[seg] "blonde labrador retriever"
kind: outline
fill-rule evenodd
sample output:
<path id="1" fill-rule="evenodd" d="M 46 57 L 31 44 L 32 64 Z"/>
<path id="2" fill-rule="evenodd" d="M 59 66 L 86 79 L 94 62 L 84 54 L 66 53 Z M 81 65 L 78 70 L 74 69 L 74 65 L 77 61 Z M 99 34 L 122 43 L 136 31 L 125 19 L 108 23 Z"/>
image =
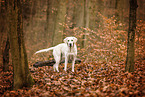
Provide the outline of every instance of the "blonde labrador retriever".
<path id="1" fill-rule="evenodd" d="M 53 50 L 53 55 L 56 62 L 53 66 L 54 72 L 56 69 L 58 73 L 59 71 L 59 69 L 58 69 L 61 57 L 61 53 L 65 59 L 65 65 L 64 69 L 66 72 L 67 67 L 68 59 L 70 55 L 73 56 L 72 67 L 72 72 L 74 72 L 74 67 L 77 54 L 77 45 L 76 47 L 77 38 L 75 37 L 67 37 L 64 39 L 64 43 L 59 44 L 56 46 L 45 49 L 40 50 L 35 53 L 35 54 L 43 52 L 46 52 L 50 50 Z"/>

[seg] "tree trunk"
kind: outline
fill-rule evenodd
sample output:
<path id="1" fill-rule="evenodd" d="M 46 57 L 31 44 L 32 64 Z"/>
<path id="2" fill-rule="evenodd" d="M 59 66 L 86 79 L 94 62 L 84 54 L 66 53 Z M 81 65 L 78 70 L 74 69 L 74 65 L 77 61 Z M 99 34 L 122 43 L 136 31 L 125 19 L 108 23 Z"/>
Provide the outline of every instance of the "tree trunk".
<path id="1" fill-rule="evenodd" d="M 84 0 L 76 0 L 74 11 L 74 22 L 75 26 L 80 28 L 83 27 L 84 27 Z M 80 47 L 83 48 L 82 43 L 83 45 L 83 41 L 82 38 L 84 37 L 77 37 L 79 41 L 76 43 L 80 44 Z M 76 35 L 79 36 L 79 35 L 80 34 Z"/>
<path id="2" fill-rule="evenodd" d="M 6 45 L 3 53 L 3 71 L 5 71 L 5 72 L 9 70 L 9 50 L 10 46 L 9 41 L 9 37 L 7 37 Z"/>
<path id="3" fill-rule="evenodd" d="M 56 3 L 57 5 L 56 0 L 47 0 L 47 21 L 46 25 L 47 23 L 46 27 L 46 31 L 48 34 L 48 36 L 49 46 L 53 46 L 53 37 L 52 37 L 54 33 L 55 22 L 56 16 L 56 9 L 55 11 L 56 7 Z"/>
<path id="4" fill-rule="evenodd" d="M 89 5 L 90 1 L 88 0 L 84 0 L 84 28 L 89 28 Z M 87 45 L 87 39 L 88 41 L 87 35 L 88 31 L 86 30 L 84 30 L 85 34 L 83 38 L 84 40 L 82 45 L 84 46 L 82 47 L 86 47 Z"/>
<path id="5" fill-rule="evenodd" d="M 75 14 L 74 13 L 75 17 L 74 16 L 76 23 L 76 27 L 83 27 L 84 25 L 84 0 L 78 0 L 76 1 Z"/>
<path id="6" fill-rule="evenodd" d="M 9 30 L 8 24 L 7 9 L 7 1 L 5 0 L 4 2 L 0 2 L 0 66 L 3 67 L 3 70 L 6 71 L 8 70 L 8 65 L 7 65 L 9 62 L 8 63 L 9 59 L 7 56 L 9 54 L 8 50 L 9 51 L 7 43 L 8 43 L 7 38 L 8 40 L 8 34 L 7 33 Z"/>
<path id="7" fill-rule="evenodd" d="M 66 8 L 66 0 L 58 0 L 58 2 L 57 7 L 58 5 L 57 9 L 57 13 L 56 18 L 54 31 L 53 38 L 53 46 L 58 44 L 62 42 L 63 38 L 63 32 L 64 28 L 63 25 L 65 22 Z"/>
<path id="8" fill-rule="evenodd" d="M 10 31 L 9 32 L 10 42 L 10 46 L 12 58 L 12 62 L 14 71 L 13 70 L 14 74 L 13 72 L 14 79 L 13 82 L 13 89 L 15 90 L 21 88 L 25 86 L 25 87 L 29 87 L 33 85 L 33 80 L 30 73 L 28 65 L 27 57 L 24 43 L 23 29 L 22 12 L 22 0 L 9 0 L 9 6 L 8 4 L 9 10 L 9 27 Z"/>
<path id="9" fill-rule="evenodd" d="M 137 4 L 137 0 L 130 0 L 130 5 L 129 20 L 129 25 L 128 38 L 127 49 L 127 53 L 126 64 L 125 71 L 132 72 L 134 71 L 134 52 L 135 54 L 134 46 L 135 36 L 136 22 L 136 16 Z"/>

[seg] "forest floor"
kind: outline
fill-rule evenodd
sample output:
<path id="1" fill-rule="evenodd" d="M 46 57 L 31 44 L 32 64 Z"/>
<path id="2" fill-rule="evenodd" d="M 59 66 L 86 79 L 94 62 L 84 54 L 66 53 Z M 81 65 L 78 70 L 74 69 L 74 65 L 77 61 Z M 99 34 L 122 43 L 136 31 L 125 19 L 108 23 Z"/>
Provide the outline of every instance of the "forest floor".
<path id="1" fill-rule="evenodd" d="M 104 63 L 100 64 L 94 63 L 84 63 L 76 64 L 75 67 L 75 73 L 71 72 L 71 65 L 68 66 L 68 69 L 66 73 L 63 69 L 64 65 L 65 64 L 61 64 L 59 68 L 60 72 L 59 73 L 55 72 L 53 72 L 53 67 L 51 66 L 45 66 L 36 68 L 31 66 L 30 65 L 30 70 L 35 81 L 35 83 L 32 88 L 27 88 L 19 89 L 16 91 L 12 91 L 10 90 L 12 86 L 12 77 L 13 79 L 12 70 L 12 66 L 10 66 L 11 71 L 7 72 L 2 72 L 2 69 L 0 69 L 1 73 L 0 74 L 0 96 L 2 97 L 27 96 L 36 97 L 40 96 L 41 97 L 54 96 L 58 96 L 62 97 L 67 96 L 109 96 L 113 97 L 120 96 L 131 96 L 129 97 L 136 96 L 145 96 L 145 68 L 144 63 L 145 65 L 145 60 L 140 60 L 142 61 L 136 61 L 135 66 L 135 70 L 133 73 L 125 72 L 125 66 L 124 62 L 119 62 L 115 64 L 108 64 Z"/>

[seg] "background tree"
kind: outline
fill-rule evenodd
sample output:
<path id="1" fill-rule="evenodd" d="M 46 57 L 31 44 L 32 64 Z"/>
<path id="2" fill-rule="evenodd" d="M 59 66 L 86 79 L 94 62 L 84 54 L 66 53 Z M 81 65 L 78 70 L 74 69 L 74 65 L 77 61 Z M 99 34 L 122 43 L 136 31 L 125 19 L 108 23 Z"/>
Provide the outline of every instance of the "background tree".
<path id="1" fill-rule="evenodd" d="M 0 8 L 0 14 L 1 12 L 0 19 L 0 25 L 1 23 L 0 30 L 0 66 L 2 66 L 4 71 L 10 70 L 9 69 L 9 65 L 8 67 L 9 63 L 9 44 L 8 33 L 9 29 L 8 24 L 8 20 L 7 13 L 8 15 L 7 10 L 7 1 L 5 0 L 4 2 L 0 4 L 1 5 Z"/>
<path id="2" fill-rule="evenodd" d="M 52 35 L 53 39 L 53 46 L 54 46 L 62 42 L 63 38 L 63 35 L 64 27 L 62 26 L 65 22 L 66 8 L 66 0 L 55 0 L 58 2 L 54 3 L 57 5 L 57 10 L 56 8 L 57 12 L 55 20 L 55 25 L 53 33 L 53 37 Z"/>
<path id="3" fill-rule="evenodd" d="M 14 77 L 13 82 L 13 89 L 16 89 L 14 90 L 21 88 L 25 86 L 28 87 L 33 85 L 33 80 L 29 71 L 28 61 L 27 60 L 27 56 L 24 43 L 23 27 L 22 10 L 22 0 L 9 0 L 8 3 L 9 3 L 8 8 L 9 6 L 9 26 L 10 30 L 9 32 L 10 42 L 10 46 L 12 57 L 12 61 L 14 73 L 13 72 Z"/>
<path id="4" fill-rule="evenodd" d="M 90 4 L 90 0 L 84 0 L 84 28 L 89 28 L 89 19 L 90 21 L 89 17 L 90 11 L 89 10 Z M 87 46 L 87 42 L 88 36 L 87 38 L 88 34 L 87 36 L 88 31 L 87 30 L 83 31 L 85 32 L 85 35 L 83 37 L 84 41 L 83 42 L 83 47 L 86 47 Z"/>
<path id="5" fill-rule="evenodd" d="M 48 3 L 47 10 L 47 15 L 46 24 L 46 28 L 45 29 L 48 34 L 48 39 L 49 43 L 48 41 L 50 47 L 51 46 L 53 45 L 53 37 L 52 36 L 54 32 L 55 23 L 56 15 L 56 10 L 57 6 L 55 6 L 59 3 L 56 3 L 56 0 L 47 0 L 47 5 Z"/>
<path id="6" fill-rule="evenodd" d="M 129 25 L 128 36 L 127 51 L 126 65 L 125 70 L 131 72 L 135 71 L 134 70 L 134 63 L 135 49 L 134 44 L 135 40 L 135 36 L 136 24 L 136 12 L 138 5 L 137 4 L 137 0 L 130 0 L 130 5 L 129 20 Z"/>
<path id="7" fill-rule="evenodd" d="M 3 54 L 3 69 L 4 71 L 8 71 L 9 69 L 9 51 L 10 47 L 9 38 L 8 36 L 7 39 L 5 47 Z"/>

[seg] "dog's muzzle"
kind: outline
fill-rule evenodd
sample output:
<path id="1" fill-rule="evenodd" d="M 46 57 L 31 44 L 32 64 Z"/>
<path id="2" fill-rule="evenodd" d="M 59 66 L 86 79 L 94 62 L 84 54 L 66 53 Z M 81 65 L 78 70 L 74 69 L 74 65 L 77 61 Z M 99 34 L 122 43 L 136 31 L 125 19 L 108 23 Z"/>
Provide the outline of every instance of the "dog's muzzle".
<path id="1" fill-rule="evenodd" d="M 68 47 L 70 48 L 70 53 L 73 46 L 73 44 L 72 43 L 68 43 Z"/>
<path id="2" fill-rule="evenodd" d="M 68 44 L 69 47 L 73 47 L 73 44 L 72 43 L 68 43 Z"/>
<path id="3" fill-rule="evenodd" d="M 70 42 L 69 47 L 72 47 L 72 44 Z"/>

